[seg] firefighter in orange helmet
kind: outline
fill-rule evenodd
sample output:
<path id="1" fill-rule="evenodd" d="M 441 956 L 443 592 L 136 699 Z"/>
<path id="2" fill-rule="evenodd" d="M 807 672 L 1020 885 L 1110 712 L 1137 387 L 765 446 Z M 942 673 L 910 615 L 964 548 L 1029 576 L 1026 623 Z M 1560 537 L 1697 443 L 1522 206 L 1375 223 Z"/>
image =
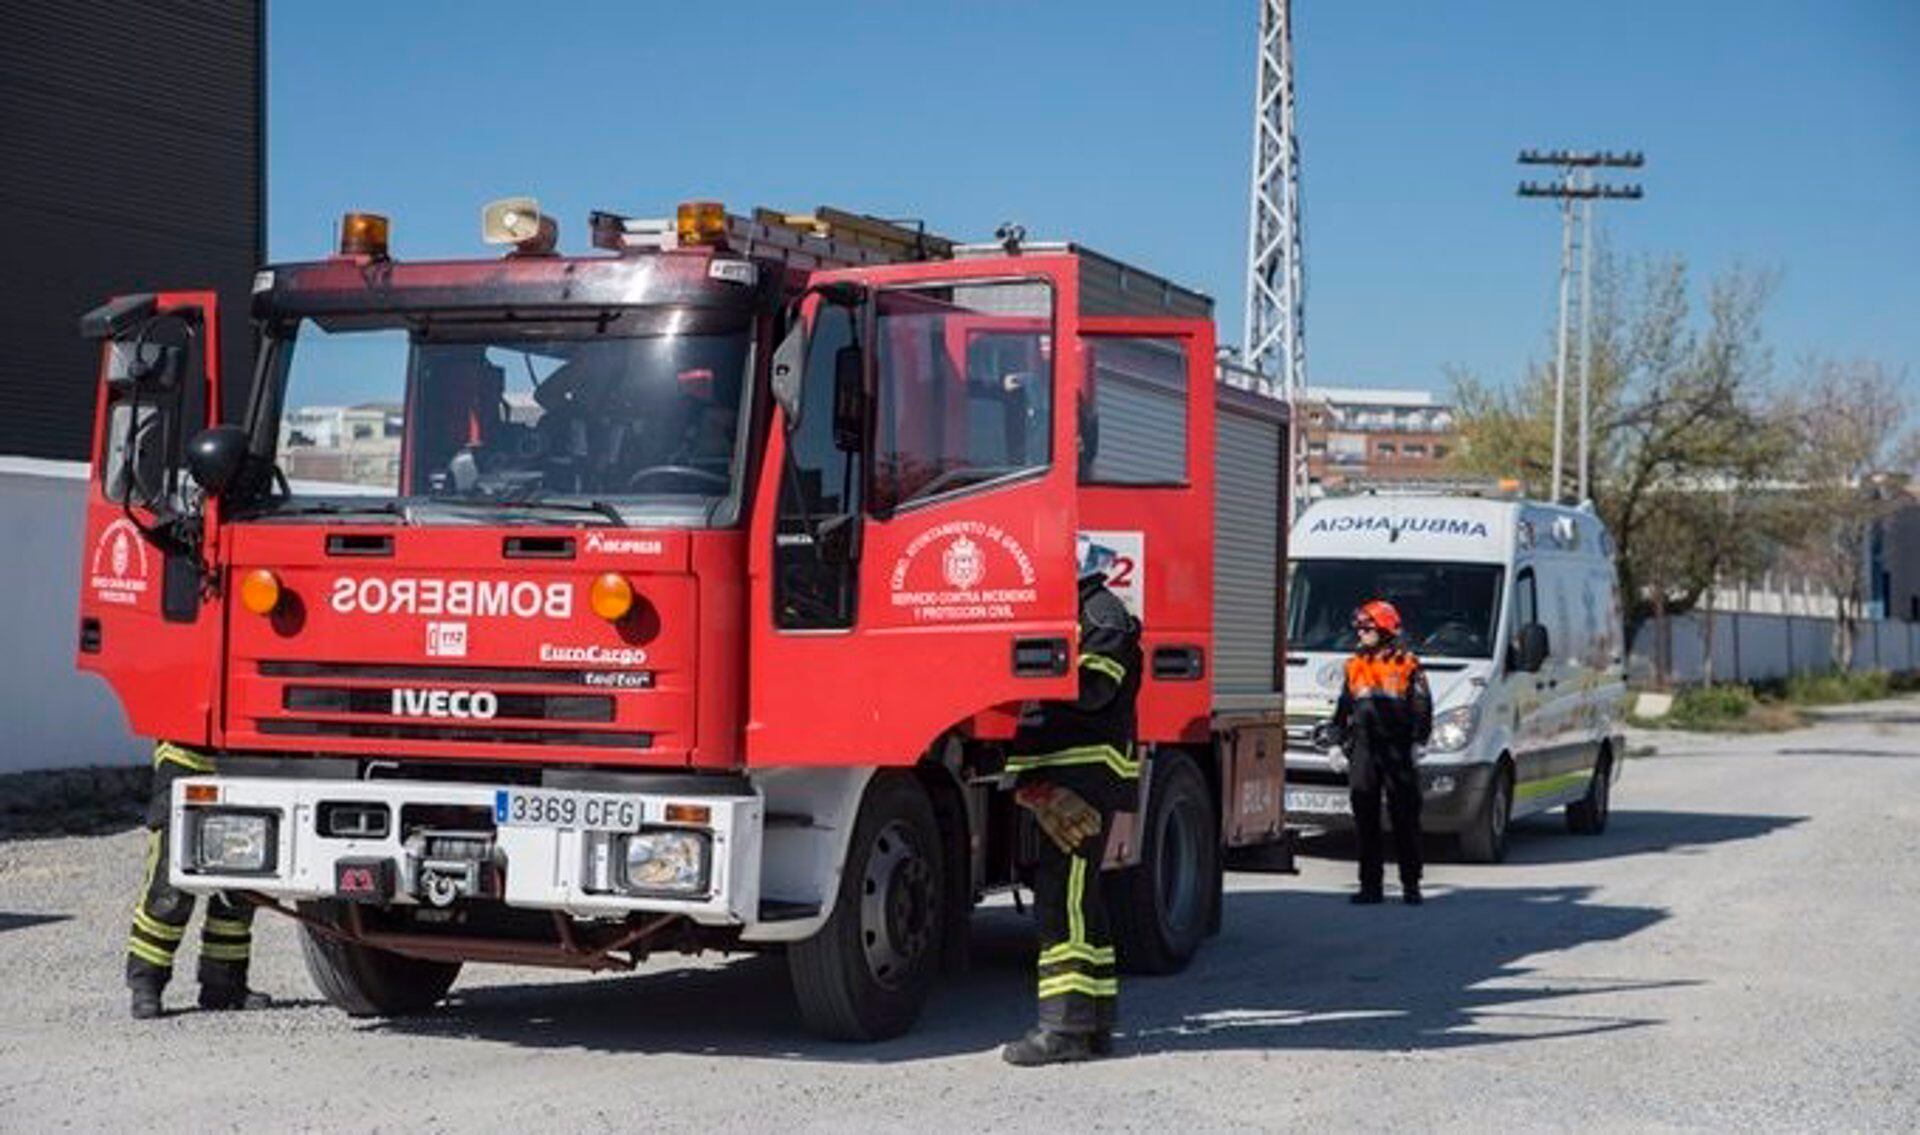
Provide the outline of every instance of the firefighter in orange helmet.
<path id="1" fill-rule="evenodd" d="M 1420 821 L 1421 791 L 1413 747 L 1426 743 L 1432 726 L 1432 701 L 1427 679 L 1417 659 L 1401 644 L 1402 616 L 1391 603 L 1376 599 L 1355 610 L 1352 625 L 1358 641 L 1356 653 L 1346 662 L 1344 686 L 1331 721 L 1331 738 L 1345 750 L 1350 762 L 1349 783 L 1359 847 L 1359 889 L 1351 901 L 1364 905 L 1383 901 L 1384 852 L 1381 825 L 1383 791 L 1392 827 L 1404 902 L 1419 905 L 1422 870 Z"/>

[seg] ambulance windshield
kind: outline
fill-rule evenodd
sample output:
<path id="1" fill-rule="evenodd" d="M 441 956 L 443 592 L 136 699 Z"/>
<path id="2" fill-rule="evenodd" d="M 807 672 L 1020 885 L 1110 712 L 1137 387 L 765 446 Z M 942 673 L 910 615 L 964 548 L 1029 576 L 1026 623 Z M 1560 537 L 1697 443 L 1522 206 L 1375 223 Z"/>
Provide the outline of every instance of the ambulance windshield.
<path id="1" fill-rule="evenodd" d="M 436 320 L 419 314 L 305 318 L 270 342 L 270 376 L 279 383 L 277 461 L 296 498 L 389 496 L 425 506 L 489 506 L 500 516 L 519 506 L 616 510 L 622 523 L 714 524 L 737 514 L 751 322 L 747 314 L 651 307 L 543 318 L 537 312 L 484 321 Z"/>
<path id="2" fill-rule="evenodd" d="M 1312 559 L 1289 564 L 1288 607 L 1288 648 L 1304 652 L 1348 652 L 1358 645 L 1350 624 L 1354 610 L 1366 601 L 1384 598 L 1396 605 L 1406 626 L 1401 641 L 1421 657 L 1493 658 L 1503 569 L 1497 565 L 1471 563 Z"/>

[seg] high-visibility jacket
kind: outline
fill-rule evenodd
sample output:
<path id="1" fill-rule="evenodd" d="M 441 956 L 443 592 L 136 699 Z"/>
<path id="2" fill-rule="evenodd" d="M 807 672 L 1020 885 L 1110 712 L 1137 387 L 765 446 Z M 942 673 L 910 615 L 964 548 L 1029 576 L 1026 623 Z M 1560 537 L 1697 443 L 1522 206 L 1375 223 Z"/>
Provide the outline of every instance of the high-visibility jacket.
<path id="1" fill-rule="evenodd" d="M 1373 650 L 1358 652 L 1346 662 L 1344 685 L 1332 719 L 1334 729 L 1356 761 L 1370 757 L 1409 758 L 1413 745 L 1427 742 L 1432 724 L 1432 697 L 1423 668 L 1412 653 L 1394 644 Z"/>

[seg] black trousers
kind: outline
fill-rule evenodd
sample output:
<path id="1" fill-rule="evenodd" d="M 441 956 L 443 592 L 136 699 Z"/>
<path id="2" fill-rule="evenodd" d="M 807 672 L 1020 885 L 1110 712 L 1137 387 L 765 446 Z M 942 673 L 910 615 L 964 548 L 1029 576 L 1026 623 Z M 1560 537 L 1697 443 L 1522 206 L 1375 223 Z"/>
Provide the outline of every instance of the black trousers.
<path id="1" fill-rule="evenodd" d="M 1410 755 L 1400 756 L 1356 758 L 1350 771 L 1351 800 L 1359 846 L 1359 877 L 1362 890 L 1378 892 L 1384 885 L 1384 852 L 1382 826 L 1382 795 L 1391 818 L 1400 879 L 1403 886 L 1417 884 L 1422 876 L 1422 862 L 1420 816 L 1422 801 L 1418 774 Z"/>
<path id="2" fill-rule="evenodd" d="M 149 838 L 141 887 L 135 903 L 128 943 L 126 974 L 128 981 L 165 983 L 171 978 L 174 960 L 195 907 L 195 897 L 172 886 L 168 877 L 170 833 L 168 819 L 173 780 L 209 770 L 210 765 L 200 767 L 205 757 L 164 743 L 156 751 L 152 793 L 148 814 Z M 197 975 L 201 985 L 245 987 L 250 956 L 253 906 L 230 902 L 224 893 L 211 896 L 202 926 Z"/>
<path id="3" fill-rule="evenodd" d="M 1112 813 L 1102 808 L 1102 832 L 1067 854 L 1043 834 L 1033 887 L 1040 945 L 1038 972 L 1038 1022 L 1042 1028 L 1065 1033 L 1085 1033 L 1111 1029 L 1116 1021 L 1118 986 L 1113 943 L 1102 886 L 1100 862 Z"/>

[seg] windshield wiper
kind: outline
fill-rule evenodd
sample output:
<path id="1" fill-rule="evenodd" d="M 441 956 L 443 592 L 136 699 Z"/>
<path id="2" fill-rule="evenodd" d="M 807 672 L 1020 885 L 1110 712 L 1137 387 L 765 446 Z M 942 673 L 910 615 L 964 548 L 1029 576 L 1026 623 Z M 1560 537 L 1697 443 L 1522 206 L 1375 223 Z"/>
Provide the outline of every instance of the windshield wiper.
<path id="1" fill-rule="evenodd" d="M 350 503 L 338 501 L 313 501 L 297 504 L 282 502 L 276 507 L 268 502 L 236 512 L 235 519 L 250 519 L 318 515 L 328 516 L 377 514 L 396 516 L 406 523 L 412 523 L 413 517 L 408 507 L 401 502 L 393 500 L 370 500 L 365 503 Z"/>
<path id="2" fill-rule="evenodd" d="M 596 499 L 583 501 L 533 496 L 532 497 L 466 498 L 457 499 L 433 498 L 430 503 L 435 506 L 468 507 L 535 512 L 542 510 L 597 514 L 609 521 L 612 526 L 628 527 L 627 521 L 614 505 L 604 500 Z"/>

